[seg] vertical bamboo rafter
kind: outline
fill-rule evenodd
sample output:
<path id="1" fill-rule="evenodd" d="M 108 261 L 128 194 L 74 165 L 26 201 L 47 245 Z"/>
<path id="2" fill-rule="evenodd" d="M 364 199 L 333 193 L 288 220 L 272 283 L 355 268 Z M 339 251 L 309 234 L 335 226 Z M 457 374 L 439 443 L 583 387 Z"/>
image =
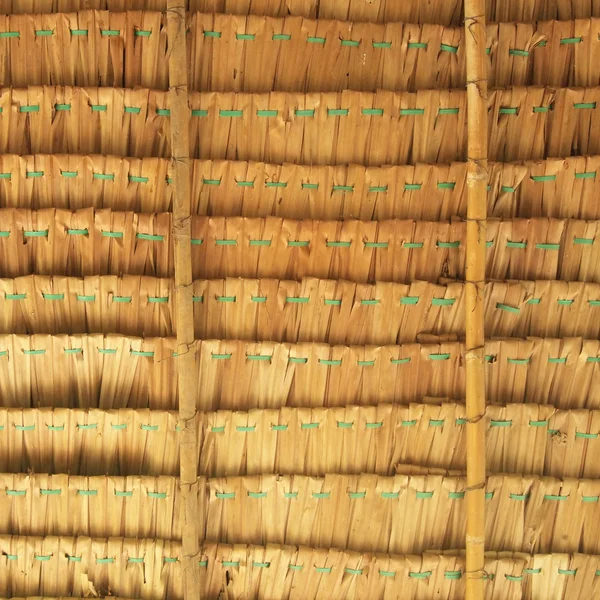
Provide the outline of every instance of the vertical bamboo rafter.
<path id="1" fill-rule="evenodd" d="M 176 303 L 175 319 L 177 343 L 177 354 L 176 359 L 178 378 L 180 465 L 180 490 L 182 521 L 182 565 L 184 600 L 200 599 L 200 588 L 198 560 L 200 551 L 198 525 L 197 460 L 197 434 L 195 393 L 197 389 L 194 348 L 193 303 L 191 249 L 191 219 L 189 139 L 189 119 L 185 3 L 181 0 L 167 0 L 167 25 L 169 49 L 169 90 L 171 135 L 173 202 L 173 216 L 172 221 L 174 248 Z"/>
<path id="2" fill-rule="evenodd" d="M 466 600 L 481 600 L 484 596 L 485 500 L 486 467 L 484 419 L 485 405 L 484 312 L 486 240 L 487 155 L 488 151 L 487 108 L 487 84 L 485 0 L 465 0 L 465 29 L 468 119 L 468 164 L 467 183 L 468 189 L 466 243 L 466 283 L 465 288 L 466 320 L 466 387 L 467 487 L 466 502 L 467 512 L 466 535 Z"/>

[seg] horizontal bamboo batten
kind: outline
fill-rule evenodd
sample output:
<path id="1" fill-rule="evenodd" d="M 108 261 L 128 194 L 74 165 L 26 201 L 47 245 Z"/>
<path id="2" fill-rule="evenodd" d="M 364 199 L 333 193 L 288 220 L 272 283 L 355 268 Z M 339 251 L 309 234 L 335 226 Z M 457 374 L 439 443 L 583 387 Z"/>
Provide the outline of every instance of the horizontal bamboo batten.
<path id="1" fill-rule="evenodd" d="M 321 478 L 292 475 L 270 475 L 205 479 L 198 479 L 198 522 L 200 538 L 210 542 L 305 545 L 368 552 L 417 553 L 433 549 L 453 549 L 459 547 L 465 534 L 464 511 L 465 478 L 432 475 L 394 476 L 328 474 Z M 0 530 L 1 534 L 38 535 L 78 535 L 110 537 L 118 536 L 180 540 L 182 529 L 181 503 L 178 480 L 171 477 L 87 477 L 60 475 L 0 474 L 4 494 L 0 493 Z M 490 475 L 486 484 L 487 522 L 486 537 L 488 549 L 499 551 L 599 553 L 600 543 L 594 530 L 600 511 L 600 482 L 596 480 L 559 479 L 520 475 Z"/>
<path id="2" fill-rule="evenodd" d="M 305 279 L 298 281 L 231 278 L 195 281 L 193 285 L 196 338 L 290 342 L 322 342 L 348 345 L 409 343 L 456 339 L 464 329 L 464 288 L 462 283 L 449 281 L 438 285 L 420 281 L 409 284 L 378 283 L 373 285 L 331 280 Z M 131 276 L 93 276 L 82 278 L 28 276 L 12 279 L 0 279 L 0 333 L 60 333 L 118 333 L 136 336 L 173 336 L 175 295 L 172 279 Z M 485 322 L 487 336 L 495 337 L 582 337 L 592 339 L 600 337 L 600 284 L 550 281 L 488 282 L 487 287 Z"/>
<path id="3" fill-rule="evenodd" d="M 463 279 L 465 274 L 465 222 L 457 219 L 450 222 L 405 221 L 298 221 L 275 218 L 255 219 L 193 216 L 191 222 L 193 275 L 195 279 L 225 277 L 299 279 L 310 277 L 348 280 L 358 282 L 409 282 L 417 280 L 436 282 L 442 277 Z M 172 218 L 170 213 L 137 214 L 88 209 L 74 212 L 52 209 L 35 211 L 0 209 L 0 277 L 17 277 L 31 274 L 75 276 L 124 274 L 169 277 L 174 273 Z M 487 272 L 491 279 L 554 279 L 600 283 L 600 221 L 533 219 L 497 220 L 489 219 L 486 226 Z"/>
<path id="4" fill-rule="evenodd" d="M 331 549 L 271 545 L 255 546 L 204 543 L 199 561 L 202 575 L 202 592 L 209 598 L 217 597 L 224 588 L 231 597 L 280 597 L 303 600 L 307 597 L 324 597 L 334 600 L 382 599 L 400 596 L 409 600 L 433 600 L 441 597 L 464 597 L 465 561 L 461 551 L 431 552 L 419 555 L 395 555 L 360 553 Z M 108 540 L 104 539 L 12 536 L 0 538 L 0 549 L 12 558 L 7 564 L 6 575 L 0 579 L 0 593 L 12 597 L 18 593 L 26 600 L 66 600 L 72 596 L 53 597 L 59 594 L 110 593 L 110 599 L 119 600 L 112 592 L 136 594 L 149 600 L 183 600 L 182 590 L 176 582 L 181 570 L 180 543 L 145 540 Z M 484 582 L 485 599 L 512 600 L 517 593 L 520 597 L 593 597 L 598 586 L 596 572 L 600 567 L 599 556 L 579 554 L 529 554 L 513 552 L 487 552 L 485 563 L 488 576 Z M 63 564 L 74 573 L 72 578 L 56 577 Z M 54 596 L 29 596 L 40 591 Z M 81 556 L 81 561 L 69 561 L 70 556 Z M 97 562 L 107 558 L 114 558 L 113 562 Z M 36 561 L 36 557 L 50 558 Z"/>
<path id="5" fill-rule="evenodd" d="M 345 406 L 326 408 L 291 408 L 200 413 L 198 417 L 200 459 L 199 474 L 213 477 L 277 473 L 321 476 L 328 473 L 389 475 L 406 466 L 465 472 L 465 405 L 446 402 L 438 398 L 423 398 L 422 403 L 409 405 Z M 177 416 L 175 412 L 124 409 L 109 410 L 47 409 L 0 409 L 0 472 L 69 473 L 73 475 L 179 475 Z M 597 456 L 600 446 L 600 411 L 560 411 L 551 406 L 511 404 L 506 406 L 488 405 L 485 418 L 487 437 L 487 464 L 489 472 L 533 474 L 557 477 L 600 478 Z"/>
<path id="6" fill-rule="evenodd" d="M 190 92 L 190 157 L 324 165 L 361 163 L 368 166 L 448 162 L 466 159 L 466 92 L 459 90 L 428 90 L 414 93 L 405 92 L 294 94 L 278 93 L 258 95 Z M 171 155 L 168 92 L 143 89 L 127 90 L 109 88 L 32 87 L 23 89 L 3 88 L 0 92 L 0 152 L 16 154 L 49 153 L 96 153 L 138 157 L 166 157 Z M 552 156 L 600 154 L 600 136 L 595 133 L 600 127 L 600 88 L 562 88 L 524 87 L 489 91 L 489 121 L 490 159 L 498 161 L 527 160 Z"/>
<path id="7" fill-rule="evenodd" d="M 197 398 L 199 410 L 248 410 L 256 408 L 313 407 L 421 402 L 424 397 L 448 398 L 459 402 L 464 398 L 464 346 L 457 342 L 414 343 L 397 346 L 331 346 L 324 344 L 283 344 L 272 342 L 253 342 L 206 340 L 196 342 L 194 349 L 198 355 L 199 383 Z M 5 407 L 135 408 L 174 410 L 177 400 L 172 357 L 176 347 L 173 339 L 133 339 L 114 335 L 10 336 L 0 338 L 0 392 Z M 486 342 L 487 392 L 491 403 L 549 404 L 561 409 L 600 409 L 600 340 L 530 338 L 526 339 L 490 339 Z"/>
<path id="8" fill-rule="evenodd" d="M 183 0 L 182 4 L 188 11 L 211 12 L 245 15 L 262 15 L 276 17 L 291 15 L 311 18 L 349 20 L 372 22 L 438 23 L 444 25 L 460 25 L 463 20 L 463 0 L 414 0 L 410 2 L 399 2 L 392 0 Z M 542 2 L 535 0 L 525 0 L 518 2 L 503 2 L 496 0 L 487 0 L 486 13 L 488 21 L 525 22 L 546 19 L 581 19 L 600 15 L 599 7 L 594 3 L 571 0 L 549 0 Z M 167 5 L 166 0 L 0 0 L 0 14 L 21 14 L 71 12 L 90 8 L 117 12 L 127 10 L 141 10 L 164 11 Z"/>
<path id="9" fill-rule="evenodd" d="M 325 166 L 280 165 L 237 161 L 192 160 L 191 165 L 191 197 L 193 214 L 230 217 L 240 216 L 253 218 L 272 216 L 293 219 L 337 220 L 354 219 L 364 220 L 413 219 L 439 221 L 466 215 L 466 164 L 366 167 L 358 165 L 329 167 Z M 49 208 L 77 210 L 91 208 L 146 213 L 170 211 L 172 203 L 172 173 L 167 159 L 87 155 L 0 155 L 0 208 L 40 209 Z M 600 156 L 576 157 L 517 163 L 489 163 L 488 215 L 495 218 L 536 217 L 600 219 L 600 204 L 595 200 L 600 194 Z"/>
<path id="10" fill-rule="evenodd" d="M 466 76 L 464 28 L 396 23 L 380 24 L 286 17 L 282 19 L 214 14 L 190 13 L 187 20 L 188 82 L 191 90 L 221 92 L 335 92 L 348 89 L 373 92 L 377 90 L 406 91 L 439 88 L 461 88 Z M 168 88 L 168 68 L 166 15 L 158 12 L 117 12 L 84 11 L 77 13 L 42 15 L 15 15 L 0 17 L 1 55 L 0 81 L 6 86 L 19 87 L 30 85 L 98 85 L 131 88 L 138 86 L 164 90 Z M 498 87 L 536 85 L 592 87 L 600 84 L 600 74 L 589 66 L 600 53 L 600 19 L 575 21 L 549 21 L 534 23 L 496 23 L 487 26 L 489 85 Z"/>

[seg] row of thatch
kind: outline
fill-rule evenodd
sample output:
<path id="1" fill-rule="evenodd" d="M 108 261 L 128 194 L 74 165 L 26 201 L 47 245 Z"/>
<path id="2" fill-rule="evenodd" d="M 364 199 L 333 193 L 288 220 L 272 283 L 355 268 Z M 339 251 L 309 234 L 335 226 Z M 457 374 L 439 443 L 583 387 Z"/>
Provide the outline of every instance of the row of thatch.
<path id="1" fill-rule="evenodd" d="M 189 132 L 191 158 L 242 160 L 323 165 L 359 163 L 368 166 L 447 162 L 466 159 L 466 92 L 462 90 L 421 90 L 415 93 L 403 92 L 280 93 L 250 94 L 189 92 L 190 119 Z M 0 152 L 17 154 L 78 152 L 140 157 L 166 157 L 171 154 L 168 92 L 136 89 L 61 87 L 31 87 L 23 89 L 5 88 L 0 91 Z M 600 88 L 572 88 L 517 87 L 490 90 L 488 103 L 489 159 L 508 161 L 600 153 Z"/>
<path id="2" fill-rule="evenodd" d="M 377 220 L 402 219 L 443 220 L 466 215 L 466 163 L 405 165 L 393 167 L 279 165 L 238 161 L 192 160 L 191 165 L 191 194 L 192 214 L 255 217 L 275 216 L 292 219 L 308 218 L 333 221 L 343 219 Z M 168 159 L 69 155 L 0 155 L 0 207 L 34 209 L 49 208 L 77 210 L 90 207 L 144 213 L 169 212 L 173 200 L 172 171 Z M 591 156 L 516 163 L 489 163 L 488 215 L 495 218 L 532 217 L 599 219 L 600 205 L 596 200 L 600 193 L 600 156 Z"/>
<path id="3" fill-rule="evenodd" d="M 415 281 L 410 284 L 360 284 L 344 281 L 311 279 L 289 280 L 228 278 L 196 281 L 192 285 L 195 332 L 198 338 L 290 342 L 325 342 L 329 344 L 358 345 L 366 344 L 389 345 L 400 343 L 450 341 L 464 336 L 464 285 L 454 281 L 443 285 Z M 134 336 L 169 336 L 174 335 L 175 291 L 172 279 L 134 276 L 92 276 L 81 278 L 42 276 L 27 276 L 0 280 L 0 333 L 107 333 L 118 333 Z M 525 336 L 597 338 L 600 326 L 597 316 L 600 310 L 600 285 L 580 282 L 513 281 L 488 283 L 485 307 L 485 327 L 489 337 Z"/>
<path id="4" fill-rule="evenodd" d="M 462 26 L 445 28 L 438 25 L 412 25 L 399 22 L 383 24 L 314 20 L 292 17 L 280 19 L 192 13 L 187 22 L 188 75 L 191 89 L 199 91 L 260 93 L 275 91 L 298 92 L 375 91 L 381 89 L 399 91 L 462 87 L 466 77 L 464 31 Z M 131 12 L 123 13 L 86 11 L 77 13 L 41 15 L 14 15 L 0 18 L 0 82 L 15 87 L 34 85 L 98 85 L 132 88 L 137 86 L 168 90 L 168 70 L 166 14 L 157 12 Z M 487 28 L 489 84 L 496 87 L 534 85 L 593 87 L 600 83 L 599 71 L 592 66 L 599 53 L 600 18 L 584 20 L 489 24 Z"/>
<path id="5" fill-rule="evenodd" d="M 345 600 L 350 599 L 400 597 L 412 600 L 428 600 L 441 597 L 464 597 L 465 561 L 463 554 L 452 552 L 438 552 L 419 555 L 392 555 L 274 545 L 258 546 L 204 543 L 199 560 L 203 598 L 279 597 L 300 600 L 309 597 Z M 0 547 L 6 559 L 6 568 L 0 576 L 0 594 L 10 597 L 27 596 L 26 600 L 64 600 L 68 598 L 32 597 L 32 593 L 96 596 L 110 593 L 110 599 L 119 600 L 114 594 L 151 600 L 169 599 L 182 600 L 181 571 L 181 548 L 178 542 L 151 540 L 13 536 L 0 538 Z M 507 600 L 521 594 L 525 597 L 593 597 L 598 588 L 599 557 L 581 554 L 528 554 L 512 552 L 489 552 L 486 556 L 485 593 L 488 598 Z"/>
<path id="6" fill-rule="evenodd" d="M 197 523 L 199 539 L 213 542 L 263 544 L 272 543 L 346 549 L 361 552 L 418 553 L 433 549 L 451 550 L 463 547 L 465 535 L 465 498 L 466 480 L 463 476 L 415 475 L 380 476 L 373 474 L 348 475 L 328 474 L 323 477 L 265 474 L 242 477 L 197 478 L 192 491 L 198 499 Z M 184 530 L 179 479 L 166 476 L 98 476 L 2 474 L 0 480 L 3 491 L 0 495 L 0 530 L 1 534 L 153 538 L 164 540 L 180 540 Z M 497 551 L 600 553 L 600 542 L 595 530 L 600 513 L 600 484 L 598 480 L 540 477 L 532 475 L 491 475 L 486 481 L 486 548 Z"/>
<path id="7" fill-rule="evenodd" d="M 345 406 L 326 408 L 294 407 L 201 413 L 197 418 L 199 461 L 198 473 L 212 477 L 269 474 L 324 476 L 329 473 L 390 475 L 405 470 L 408 465 L 462 472 L 466 471 L 465 406 L 438 398 L 424 398 L 423 403 L 407 405 Z M 158 410 L 137 409 L 101 410 L 92 408 L 0 409 L 0 472 L 69 473 L 73 475 L 179 475 L 178 419 L 176 413 Z M 581 410 L 562 411 L 547 405 L 489 405 L 485 416 L 487 464 L 490 473 L 516 473 L 565 477 L 598 478 L 600 471 L 597 456 L 600 446 L 600 410 Z"/>
<path id="8" fill-rule="evenodd" d="M 460 402 L 465 396 L 464 344 L 456 342 L 412 343 L 399 346 L 331 346 L 324 344 L 284 344 L 272 342 L 245 342 L 233 340 L 202 340 L 194 344 L 198 382 L 195 397 L 200 410 L 248 410 L 256 408 L 312 407 L 421 402 L 424 397 L 448 398 Z M 0 389 L 4 405 L 13 407 L 142 408 L 173 410 L 177 404 L 174 339 L 140 340 L 117 336 L 87 335 L 55 336 L 7 336 L 0 347 Z M 485 350 L 488 400 L 490 404 L 522 403 L 549 404 L 562 409 L 600 409 L 600 340 L 562 339 L 486 339 Z"/>

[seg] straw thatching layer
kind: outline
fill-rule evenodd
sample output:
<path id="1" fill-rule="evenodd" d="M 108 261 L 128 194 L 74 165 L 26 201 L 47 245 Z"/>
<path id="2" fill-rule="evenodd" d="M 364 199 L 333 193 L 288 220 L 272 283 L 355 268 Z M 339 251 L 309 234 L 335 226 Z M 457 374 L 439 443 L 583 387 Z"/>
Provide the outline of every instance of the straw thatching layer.
<path id="1" fill-rule="evenodd" d="M 465 535 L 464 508 L 465 478 L 432 475 L 394 476 L 328 474 L 321 478 L 292 475 L 266 475 L 209 479 L 199 478 L 197 483 L 199 532 L 202 540 L 232 543 L 309 545 L 326 548 L 334 547 L 366 552 L 417 553 L 433 548 L 452 549 L 460 546 Z M 37 474 L 2 474 L 0 480 L 5 493 L 0 495 L 0 531 L 4 534 L 117 536 L 179 540 L 182 532 L 179 483 L 173 477 L 90 477 Z M 600 482 L 594 480 L 559 479 L 520 475 L 490 475 L 486 485 L 487 509 L 486 545 L 489 549 L 531 552 L 575 552 L 598 553 L 600 543 L 594 529 L 600 509 Z"/>
<path id="2" fill-rule="evenodd" d="M 464 595 L 465 569 L 464 555 L 456 552 L 432 552 L 421 555 L 386 555 L 290 546 L 253 546 L 204 543 L 199 561 L 202 575 L 203 593 L 208 597 L 238 598 L 248 594 L 258 598 L 277 596 L 301 600 L 307 597 L 325 597 L 333 599 L 348 599 L 401 597 L 416 600 Z M 118 548 L 116 539 L 3 537 L 0 542 L 2 549 L 14 558 L 7 562 L 12 576 L 20 569 L 35 573 L 35 586 L 39 580 L 44 593 L 88 593 L 93 591 L 95 596 L 112 592 L 135 592 L 150 600 L 166 598 L 182 599 L 182 590 L 174 583 L 180 572 L 180 561 L 164 563 L 159 581 L 159 560 L 179 558 L 179 543 L 123 540 L 124 557 L 114 556 L 114 562 L 96 562 Z M 503 553 L 487 552 L 486 557 L 485 598 L 507 600 L 518 594 L 524 598 L 548 597 L 550 593 L 573 594 L 577 597 L 592 597 L 597 588 L 596 570 L 600 563 L 597 556 L 578 554 L 529 555 L 521 553 Z M 32 576 L 29 580 L 20 573 L 14 584 L 1 579 L 4 594 L 26 594 L 34 585 Z M 73 571 L 73 577 L 60 579 L 49 577 L 64 560 Z M 27 600 L 66 600 L 62 598 L 27 596 Z M 68 561 L 73 552 L 81 552 L 81 561 Z M 145 562 L 127 562 L 132 558 L 142 558 Z M 49 556 L 49 560 L 35 560 L 39 556 Z"/>
<path id="3" fill-rule="evenodd" d="M 296 18 L 268 19 L 262 17 L 193 13 L 188 18 L 188 56 L 190 89 L 201 91 L 226 92 L 335 92 L 347 89 L 373 92 L 377 90 L 406 91 L 437 88 L 460 88 L 466 78 L 464 28 L 394 23 L 385 25 Z M 168 70 L 166 16 L 158 12 L 135 12 L 119 13 L 84 11 L 77 13 L 42 15 L 14 15 L 0 18 L 0 32 L 10 32 L 13 37 L 5 37 L 1 46 L 0 79 L 6 86 L 21 87 L 29 85 L 98 85 L 132 88 L 139 86 L 163 90 L 168 88 Z M 598 70 L 589 67 L 600 55 L 597 42 L 600 31 L 600 19 L 582 21 L 551 21 L 526 24 L 503 23 L 488 25 L 489 85 L 498 87 L 532 85 L 573 86 L 591 87 L 600 84 Z"/>
<path id="4" fill-rule="evenodd" d="M 320 165 L 361 163 L 370 166 L 432 162 L 446 163 L 466 159 L 466 92 L 459 90 L 430 90 L 411 93 L 376 92 L 372 93 L 347 92 L 323 94 L 240 94 L 190 93 L 190 157 L 195 158 L 289 162 Z M 24 89 L 4 88 L 0 93 L 0 106 L 4 114 L 0 131 L 0 152 L 20 154 L 68 152 L 164 157 L 171 154 L 168 93 L 143 89 L 127 90 L 108 88 L 31 87 Z M 600 88 L 561 89 L 529 87 L 489 91 L 489 118 L 490 158 L 499 161 L 523 160 L 553 156 L 600 153 L 600 111 L 595 108 L 600 101 Z M 135 114 L 125 111 L 127 107 L 141 110 Z M 56 112 L 56 105 L 69 107 Z"/>
<path id="5" fill-rule="evenodd" d="M 395 473 L 398 465 L 427 466 L 448 471 L 466 471 L 464 404 L 440 403 L 442 399 L 424 398 L 424 404 L 270 409 L 200 413 L 198 419 L 199 473 L 208 476 L 254 475 L 271 473 L 319 476 L 335 472 L 345 474 L 374 473 L 386 476 Z M 176 413 L 141 409 L 93 410 L 48 408 L 44 409 L 0 409 L 0 472 L 69 473 L 73 475 L 179 475 L 178 421 Z M 487 436 L 487 464 L 489 473 L 517 473 L 568 477 L 599 478 L 597 454 L 600 443 L 600 411 L 559 411 L 550 406 L 512 404 L 506 406 L 488 405 L 485 417 Z"/>
<path id="6" fill-rule="evenodd" d="M 391 344 L 462 337 L 464 326 L 464 285 L 458 282 L 439 284 L 415 281 L 410 284 L 377 283 L 373 285 L 331 280 L 305 279 L 301 281 L 282 281 L 270 279 L 231 279 L 197 280 L 193 285 L 196 337 L 288 342 L 326 342 L 330 344 Z M 175 294 L 173 280 L 131 276 L 111 276 L 79 278 L 29 276 L 12 279 L 0 279 L 0 333 L 119 333 L 136 336 L 174 335 Z M 600 288 L 598 284 L 549 281 L 488 282 L 485 309 L 485 323 L 487 336 L 598 337 L 600 323 L 596 317 L 600 308 Z M 42 259 L 52 255 L 40 252 Z M 154 242 L 143 241 L 146 248 Z"/>
<path id="7" fill-rule="evenodd" d="M 424 397 L 447 398 L 461 402 L 465 395 L 464 345 L 456 342 L 414 343 L 397 346 L 329 346 L 325 344 L 282 344 L 271 342 L 243 342 L 232 340 L 205 340 L 194 345 L 199 373 L 197 400 L 200 410 L 339 406 L 421 402 Z M 172 410 L 176 407 L 174 339 L 141 340 L 117 336 L 35 336 L 4 336 L 0 348 L 0 390 L 6 407 L 141 408 Z M 562 409 L 600 409 L 600 340 L 530 338 L 485 341 L 488 402 L 496 404 L 515 403 L 550 404 Z"/>
<path id="8" fill-rule="evenodd" d="M 256 219 L 193 216 L 191 222 L 193 278 L 225 277 L 297 279 L 314 277 L 364 282 L 408 282 L 418 280 L 436 282 L 441 277 L 464 279 L 465 245 L 465 223 L 459 219 L 449 223 L 418 221 L 295 221 L 276 218 Z M 35 211 L 0 209 L 0 277 L 16 277 L 32 274 L 77 276 L 126 274 L 165 277 L 174 275 L 172 218 L 170 213 L 144 214 L 87 209 L 75 212 L 52 209 Z M 491 279 L 557 279 L 600 283 L 600 245 L 595 244 L 600 222 L 539 219 L 487 220 L 488 274 Z"/>
<path id="9" fill-rule="evenodd" d="M 329 167 L 323 166 L 281 165 L 235 161 L 192 160 L 191 191 L 192 213 L 215 216 L 303 218 L 326 220 L 359 219 L 364 221 L 394 219 L 445 220 L 466 214 L 466 164 L 366 167 L 358 165 Z M 168 159 L 146 158 L 121 158 L 113 156 L 47 155 L 20 156 L 3 154 L 0 158 L 0 207 L 33 209 L 50 208 L 63 209 L 104 208 L 142 213 L 170 211 L 172 202 L 172 174 Z M 600 157 L 594 156 L 515 163 L 489 163 L 488 214 L 492 217 L 537 217 L 599 219 L 600 205 L 595 199 L 600 193 Z"/>
<path id="10" fill-rule="evenodd" d="M 183 600 L 180 558 L 181 543 L 156 539 L 123 539 L 115 538 L 93 539 L 82 537 L 24 537 L 16 536 L 0 536 L 0 550 L 4 564 L 0 578 L 0 594 L 10 597 L 44 594 L 54 596 L 63 594 L 72 597 L 94 597 L 117 594 L 125 598 L 143 598 L 147 600 Z M 179 559 L 168 562 L 164 559 Z"/>
<path id="11" fill-rule="evenodd" d="M 392 0 L 202 0 L 183 0 L 182 5 L 191 11 L 262 15 L 280 17 L 290 14 L 312 18 L 384 22 L 398 21 L 420 23 L 461 24 L 463 19 L 463 9 L 461 0 L 415 0 L 411 2 L 397 2 Z M 487 0 L 486 13 L 488 21 L 533 21 L 541 19 L 568 19 L 600 16 L 600 10 L 595 2 L 584 2 L 576 0 L 526 0 L 518 2 L 500 2 L 496 0 Z M 113 11 L 134 10 L 165 10 L 167 0 L 0 0 L 0 13 L 34 13 L 71 12 L 87 8 L 106 9 Z"/>

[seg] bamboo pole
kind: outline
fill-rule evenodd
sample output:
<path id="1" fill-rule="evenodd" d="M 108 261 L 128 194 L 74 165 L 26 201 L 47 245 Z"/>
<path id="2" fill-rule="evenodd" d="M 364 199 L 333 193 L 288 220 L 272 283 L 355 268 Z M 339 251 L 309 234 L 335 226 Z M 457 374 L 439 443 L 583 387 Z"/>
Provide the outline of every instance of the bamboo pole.
<path id="1" fill-rule="evenodd" d="M 180 467 L 180 495 L 183 524 L 182 531 L 182 569 L 184 600 L 195 600 L 200 599 L 198 508 L 197 469 L 198 454 L 197 449 L 196 392 L 197 388 L 194 347 L 194 336 L 191 247 L 191 218 L 189 136 L 189 117 L 185 6 L 184 0 L 167 0 L 167 28 L 169 48 L 169 90 L 172 164 L 173 206 L 172 231 L 174 243 L 174 273 L 176 296 L 175 322 L 177 345 L 176 361 L 178 378 Z"/>
<path id="2" fill-rule="evenodd" d="M 466 281 L 465 288 L 466 322 L 466 406 L 467 475 L 466 506 L 467 511 L 466 534 L 466 600 L 479 600 L 484 597 L 485 501 L 486 466 L 484 416 L 485 408 L 484 309 L 486 244 L 488 131 L 487 126 L 487 77 L 485 7 L 485 0 L 465 0 L 465 30 L 468 118 L 468 161 L 467 184 L 468 192 L 466 238 Z"/>

